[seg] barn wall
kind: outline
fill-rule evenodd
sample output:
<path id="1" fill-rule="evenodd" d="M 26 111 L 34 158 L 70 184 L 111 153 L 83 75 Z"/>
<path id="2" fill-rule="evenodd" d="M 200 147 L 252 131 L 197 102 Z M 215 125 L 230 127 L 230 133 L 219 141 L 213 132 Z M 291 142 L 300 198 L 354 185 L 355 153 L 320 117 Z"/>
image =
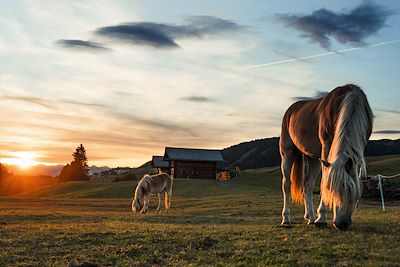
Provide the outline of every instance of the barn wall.
<path id="1" fill-rule="evenodd" d="M 180 161 L 173 161 L 171 165 L 171 172 L 174 176 L 174 178 L 197 179 L 216 179 L 216 162 L 202 162 Z"/>

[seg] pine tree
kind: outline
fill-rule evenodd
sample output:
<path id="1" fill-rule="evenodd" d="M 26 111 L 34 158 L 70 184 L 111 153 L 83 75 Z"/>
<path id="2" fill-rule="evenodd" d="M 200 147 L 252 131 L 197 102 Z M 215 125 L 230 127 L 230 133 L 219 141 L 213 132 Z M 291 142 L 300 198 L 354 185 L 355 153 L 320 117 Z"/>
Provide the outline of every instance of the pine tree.
<path id="1" fill-rule="evenodd" d="M 80 165 L 82 169 L 82 171 L 87 178 L 88 174 L 88 160 L 86 155 L 86 151 L 83 145 L 81 143 L 80 146 L 77 147 L 75 152 L 71 155 L 74 157 L 74 161 Z M 72 166 L 72 163 L 71 164 Z"/>
<path id="2" fill-rule="evenodd" d="M 6 167 L 4 165 L 0 163 L 0 183 L 3 177 L 5 177 L 8 172 L 7 171 Z"/>
<path id="3" fill-rule="evenodd" d="M 86 151 L 82 144 L 81 145 L 77 147 L 75 152 L 72 155 L 74 159 L 71 163 L 64 166 L 60 173 L 58 181 L 63 182 L 75 180 L 89 180 L 88 173 L 88 160 L 86 155 Z"/>

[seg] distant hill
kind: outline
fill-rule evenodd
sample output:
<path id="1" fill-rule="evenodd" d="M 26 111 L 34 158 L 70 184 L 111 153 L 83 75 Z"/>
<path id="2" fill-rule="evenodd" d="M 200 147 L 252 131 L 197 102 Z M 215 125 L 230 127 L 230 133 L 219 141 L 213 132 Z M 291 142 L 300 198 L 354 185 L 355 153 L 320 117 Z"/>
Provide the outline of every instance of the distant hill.
<path id="1" fill-rule="evenodd" d="M 237 165 L 241 170 L 248 169 L 254 169 L 264 167 L 275 166 L 280 164 L 279 143 L 279 137 L 274 137 L 272 138 L 258 139 L 256 140 L 245 142 L 223 149 L 221 152 L 222 155 L 227 164 L 227 168 L 235 168 Z"/>
<path id="2" fill-rule="evenodd" d="M 14 165 L 7 165 L 7 169 L 11 172 L 17 175 L 18 174 L 24 175 L 27 174 L 33 176 L 43 175 L 48 176 L 58 176 L 64 166 L 65 165 L 58 164 L 60 165 L 36 165 L 31 167 L 25 171 L 19 167 Z M 110 168 L 106 166 L 98 167 L 93 165 L 89 167 L 89 175 L 103 171 L 111 170 L 110 169 Z"/>
<path id="3" fill-rule="evenodd" d="M 369 157 L 370 156 L 375 156 L 392 155 L 396 155 L 400 154 L 400 139 L 394 140 L 386 139 L 382 139 L 380 140 L 370 140 L 364 152 L 365 156 Z"/>
<path id="4" fill-rule="evenodd" d="M 141 168 L 150 168 L 152 165 L 152 160 L 149 161 L 145 163 L 138 167 Z"/>
<path id="5" fill-rule="evenodd" d="M 253 169 L 280 165 L 279 142 L 279 138 L 278 137 L 259 139 L 242 143 L 223 149 L 221 152 L 228 168 L 234 168 L 238 165 L 241 170 L 249 169 Z M 384 139 L 380 140 L 370 140 L 367 145 L 364 153 L 366 157 L 374 156 L 393 155 L 400 154 L 400 139 L 395 140 Z"/>
<path id="6" fill-rule="evenodd" d="M 44 175 L 49 176 L 55 176 L 59 175 L 60 172 L 64 165 L 36 165 L 31 167 L 25 171 L 20 168 L 20 167 L 13 165 L 7 165 L 7 167 L 8 171 L 13 173 L 16 174 L 20 174 L 25 175 L 23 174 L 28 174 L 32 176 Z"/>
<path id="7" fill-rule="evenodd" d="M 112 168 L 110 168 L 106 166 L 98 167 L 94 165 L 93 165 L 89 167 L 89 175 L 91 175 L 95 173 L 99 173 L 103 171 L 107 171 L 111 169 Z"/>

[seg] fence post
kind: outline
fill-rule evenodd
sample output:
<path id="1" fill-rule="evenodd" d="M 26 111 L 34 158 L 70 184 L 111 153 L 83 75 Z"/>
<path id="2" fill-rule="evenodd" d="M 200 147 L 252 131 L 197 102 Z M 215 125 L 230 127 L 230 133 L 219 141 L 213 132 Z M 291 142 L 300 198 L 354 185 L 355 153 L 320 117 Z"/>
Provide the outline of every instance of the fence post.
<path id="1" fill-rule="evenodd" d="M 378 174 L 378 186 L 380 190 L 381 200 L 382 206 L 382 210 L 385 211 L 384 197 L 383 192 L 382 178 L 380 174 Z"/>

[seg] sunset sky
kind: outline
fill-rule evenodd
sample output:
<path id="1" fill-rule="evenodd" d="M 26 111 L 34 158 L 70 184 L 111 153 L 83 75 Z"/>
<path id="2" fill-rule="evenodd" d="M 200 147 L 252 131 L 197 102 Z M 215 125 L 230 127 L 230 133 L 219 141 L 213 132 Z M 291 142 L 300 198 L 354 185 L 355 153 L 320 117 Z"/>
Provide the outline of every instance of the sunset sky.
<path id="1" fill-rule="evenodd" d="M 357 83 L 366 93 L 375 116 L 373 139 L 389 138 L 396 139 L 400 137 L 400 1 L 325 1 L 321 0 L 237 1 L 150 1 L 78 1 L 1 1 L 0 17 L 0 161 L 12 163 L 13 158 L 25 156 L 28 163 L 64 164 L 72 160 L 72 153 L 81 142 L 86 147 L 90 165 L 137 166 L 163 152 L 165 146 L 220 149 L 243 141 L 280 135 L 281 118 L 287 107 L 297 99 L 315 97 L 346 83 Z"/>

